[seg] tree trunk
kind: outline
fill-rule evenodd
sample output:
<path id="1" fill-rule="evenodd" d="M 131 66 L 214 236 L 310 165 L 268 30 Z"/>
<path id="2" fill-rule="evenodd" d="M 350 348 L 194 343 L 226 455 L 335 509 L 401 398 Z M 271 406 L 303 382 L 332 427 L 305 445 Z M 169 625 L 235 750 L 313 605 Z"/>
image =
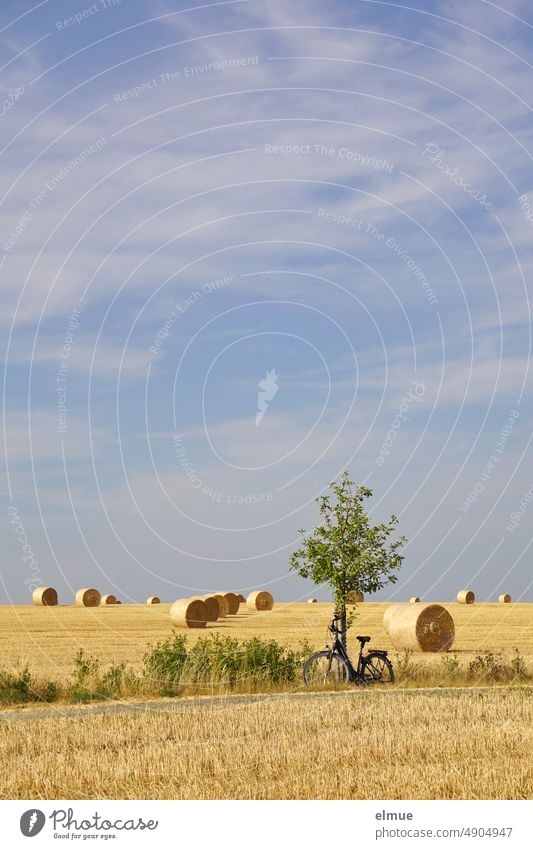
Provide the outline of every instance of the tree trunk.
<path id="1" fill-rule="evenodd" d="M 341 621 L 341 632 L 340 636 L 341 642 L 346 652 L 347 650 L 347 618 L 346 605 L 343 601 L 340 611 Z"/>

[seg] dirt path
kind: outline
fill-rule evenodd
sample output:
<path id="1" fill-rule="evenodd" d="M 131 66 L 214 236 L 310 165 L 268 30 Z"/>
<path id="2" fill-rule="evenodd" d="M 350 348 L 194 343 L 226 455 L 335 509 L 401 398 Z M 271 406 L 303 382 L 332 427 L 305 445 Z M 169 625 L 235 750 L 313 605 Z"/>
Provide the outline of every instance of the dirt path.
<path id="1" fill-rule="evenodd" d="M 188 698 L 173 698 L 135 702 L 131 701 L 93 704 L 89 705 L 69 705 L 53 707 L 28 708 L 24 707 L 0 712 L 0 721 L 4 722 L 26 720 L 82 717 L 101 714 L 141 714 L 151 712 L 171 711 L 176 712 L 197 707 L 216 708 L 223 708 L 236 705 L 250 705 L 265 702 L 294 701 L 305 701 L 327 698 L 386 698 L 398 695 L 428 696 L 451 695 L 469 693 L 492 692 L 496 690 L 524 689 L 533 690 L 531 686 L 500 686 L 457 687 L 439 688 L 355 689 L 349 691 L 318 693 L 303 692 L 295 693 L 192 697 Z"/>

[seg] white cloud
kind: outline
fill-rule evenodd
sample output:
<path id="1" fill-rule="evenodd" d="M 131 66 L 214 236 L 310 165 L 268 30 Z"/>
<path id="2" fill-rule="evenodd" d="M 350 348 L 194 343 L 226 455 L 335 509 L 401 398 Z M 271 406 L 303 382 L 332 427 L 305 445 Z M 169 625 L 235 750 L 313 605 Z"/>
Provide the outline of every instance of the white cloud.
<path id="1" fill-rule="evenodd" d="M 432 7 L 438 15 L 457 19 L 462 28 L 417 10 L 374 4 L 274 3 L 246 2 L 177 14 L 89 47 L 92 34 L 81 26 L 61 40 L 56 33 L 8 67 L 4 90 L 41 75 L 48 66 L 87 47 L 34 84 L 0 120 L 7 139 L 29 124 L 2 157 L 4 202 L 0 208 L 1 247 L 15 234 L 12 250 L 2 250 L 3 327 L 15 322 L 8 363 L 19 376 L 29 364 L 37 322 L 31 421 L 36 460 L 46 469 L 61 461 L 54 398 L 46 398 L 46 375 L 55 368 L 66 318 L 83 298 L 81 324 L 70 356 L 71 388 L 84 388 L 96 341 L 94 421 L 104 421 L 128 333 L 123 369 L 130 393 L 144 391 L 144 377 L 152 361 L 155 462 L 166 492 L 200 522 L 236 527 L 254 516 L 245 503 L 233 510 L 194 489 L 156 436 L 167 432 L 171 390 L 166 383 L 186 342 L 205 320 L 250 300 L 294 300 L 313 306 L 342 325 L 356 348 L 359 371 L 358 403 L 338 438 L 327 448 L 348 407 L 354 380 L 353 365 L 336 335 L 285 309 L 285 318 L 305 339 L 319 334 L 335 389 L 320 427 L 288 459 L 263 474 L 238 473 L 208 455 L 193 411 L 205 364 L 235 335 L 277 328 L 275 317 L 244 310 L 210 324 L 198 343 L 180 400 L 198 474 L 213 491 L 233 494 L 279 487 L 282 481 L 305 474 L 258 513 L 279 520 L 275 530 L 237 537 L 188 525 L 166 501 L 140 439 L 145 422 L 121 409 L 126 467 L 141 508 L 165 539 L 178 540 L 192 555 L 254 557 L 275 544 L 288 545 L 301 518 L 289 516 L 348 461 L 370 429 L 354 461 L 358 479 L 372 469 L 386 504 L 415 502 L 406 515 L 416 535 L 434 508 L 427 535 L 442 539 L 457 515 L 453 491 L 438 505 L 476 436 L 494 388 L 497 411 L 515 405 L 530 360 L 525 328 L 530 317 L 521 271 L 530 287 L 531 231 L 515 196 L 530 189 L 532 129 L 527 105 L 531 83 L 526 27 L 511 15 L 529 16 L 526 0 L 505 5 L 445 3 Z M 255 429 L 254 387 L 250 385 L 250 416 L 214 395 L 212 438 L 224 459 L 241 466 L 272 462 L 291 450 L 312 424 L 327 386 L 322 369 L 295 359 L 285 365 L 286 394 Z M 154 535 L 142 528 L 121 475 L 116 433 L 100 424 L 94 432 L 103 492 L 120 529 L 149 560 Z M 232 286 L 203 299 L 182 318 L 156 361 L 147 349 L 175 305 L 209 279 L 234 274 Z M 379 476 L 374 459 L 414 374 L 428 388 Z M 9 400 L 8 459 L 24 470 L 31 449 L 19 389 Z M 73 391 L 66 442 L 73 466 L 89 462 L 88 424 Z M 441 146 L 445 163 L 496 205 L 492 215 L 423 152 L 429 142 Z M 82 510 L 99 512 L 97 494 L 74 473 L 73 492 Z M 100 137 L 106 142 L 43 195 L 47 183 Z M 3 42 L 9 58 L 39 37 L 29 29 Z M 246 56 L 260 59 L 239 69 L 209 69 L 209 63 Z M 362 221 L 361 229 L 321 220 L 320 209 Z M 432 305 L 406 257 L 421 268 L 439 301 Z M 454 438 L 433 472 L 471 378 Z M 265 153 L 265 144 L 306 148 L 288 156 Z M 36 120 L 36 113 L 95 73 L 100 76 L 63 98 Z M 349 160 L 347 152 L 392 164 L 391 170 Z M 44 490 L 49 505 L 59 505 L 64 495 L 48 480 Z M 158 3 L 155 8 L 140 4 L 150 16 L 175 12 L 171 4 Z M 243 391 L 243 376 L 226 374 L 231 392 Z M 138 95 L 115 96 L 151 80 L 157 81 Z M 404 260 L 386 245 L 394 237 Z M 164 82 L 159 75 L 171 72 L 182 78 Z M 477 477 L 469 464 L 464 487 Z M 186 65 L 206 69 L 186 77 Z M 326 447 L 325 459 L 308 470 Z M 332 155 L 314 150 L 324 143 Z M 373 224 L 384 238 L 367 232 Z M 103 36 L 112 24 L 100 21 Z M 500 216 L 512 245 L 497 223 Z"/>

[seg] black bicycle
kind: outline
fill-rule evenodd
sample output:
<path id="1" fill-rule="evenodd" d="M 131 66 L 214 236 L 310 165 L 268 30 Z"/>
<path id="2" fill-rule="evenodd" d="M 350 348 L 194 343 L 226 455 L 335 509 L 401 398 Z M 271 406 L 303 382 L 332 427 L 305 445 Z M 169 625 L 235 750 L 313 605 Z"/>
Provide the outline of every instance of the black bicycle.
<path id="1" fill-rule="evenodd" d="M 326 650 L 313 654 L 305 663 L 303 673 L 305 684 L 311 686 L 337 686 L 350 682 L 363 685 L 374 683 L 394 683 L 394 674 L 392 664 L 387 656 L 388 652 L 383 650 L 376 650 L 363 654 L 364 647 L 372 638 L 368 636 L 357 636 L 360 646 L 357 667 L 353 665 L 340 639 L 340 631 L 338 624 L 340 617 L 334 617 L 329 626 L 329 630 L 333 636 L 333 647 L 326 646 Z"/>

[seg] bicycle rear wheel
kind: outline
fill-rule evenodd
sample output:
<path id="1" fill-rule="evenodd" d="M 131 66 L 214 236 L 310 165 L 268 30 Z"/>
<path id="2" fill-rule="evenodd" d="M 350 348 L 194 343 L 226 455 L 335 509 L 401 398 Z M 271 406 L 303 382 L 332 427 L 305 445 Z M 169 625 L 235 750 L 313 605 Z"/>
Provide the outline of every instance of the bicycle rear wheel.
<path id="1" fill-rule="evenodd" d="M 362 673 L 364 678 L 367 683 L 394 683 L 394 674 L 392 664 L 389 659 L 382 654 L 374 652 L 371 652 L 362 658 Z"/>
<path id="2" fill-rule="evenodd" d="M 309 686 L 338 686 L 348 682 L 350 677 L 348 667 L 343 658 L 337 654 L 327 651 L 322 651 L 311 656 L 304 665 L 303 674 L 305 684 Z"/>

